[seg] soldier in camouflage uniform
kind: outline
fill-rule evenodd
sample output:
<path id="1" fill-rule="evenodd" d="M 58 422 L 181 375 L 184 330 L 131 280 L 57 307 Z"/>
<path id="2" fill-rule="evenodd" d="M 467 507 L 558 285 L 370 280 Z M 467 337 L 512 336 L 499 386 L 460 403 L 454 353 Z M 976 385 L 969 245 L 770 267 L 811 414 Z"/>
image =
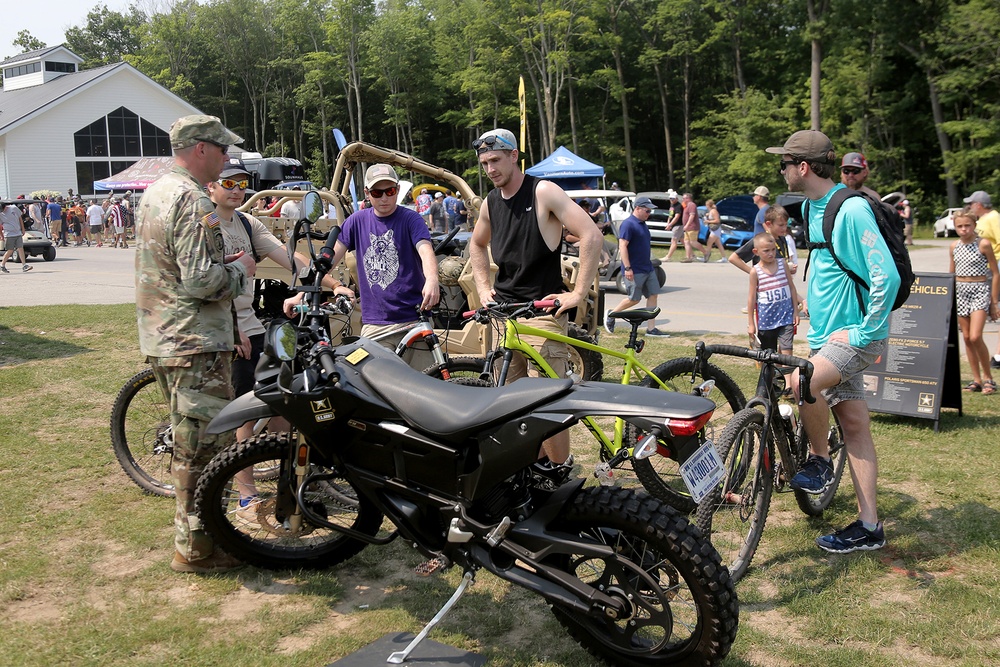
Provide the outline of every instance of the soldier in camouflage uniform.
<path id="1" fill-rule="evenodd" d="M 194 511 L 194 491 L 201 472 L 214 455 L 232 439 L 232 434 L 205 435 L 207 424 L 232 398 L 231 359 L 237 336 L 233 298 L 250 288 L 256 262 L 243 252 L 225 257 L 223 237 L 215 208 L 204 189 L 206 183 L 217 179 L 227 160 L 227 146 L 243 141 L 212 116 L 197 115 L 179 118 L 170 129 L 170 139 L 175 158 L 174 169 L 147 188 L 136 213 L 136 302 L 141 352 L 146 354 L 163 393 L 169 398 L 174 444 L 172 467 L 176 495 L 175 534 L 176 551 L 170 567 L 179 572 L 219 572 L 241 565 L 236 559 L 215 548 Z"/>

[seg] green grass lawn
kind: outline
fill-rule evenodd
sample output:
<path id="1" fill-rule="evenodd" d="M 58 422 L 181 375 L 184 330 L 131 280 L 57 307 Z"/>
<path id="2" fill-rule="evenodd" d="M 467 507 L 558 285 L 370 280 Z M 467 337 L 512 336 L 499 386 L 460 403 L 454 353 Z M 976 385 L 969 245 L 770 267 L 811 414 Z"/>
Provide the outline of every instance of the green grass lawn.
<path id="1" fill-rule="evenodd" d="M 173 500 L 142 495 L 121 471 L 111 451 L 108 428 L 111 403 L 124 380 L 145 366 L 137 348 L 133 306 L 0 308 L 0 624 L 0 647 L 5 665 L 252 665 L 324 666 L 390 632 L 419 630 L 449 596 L 462 574 L 454 570 L 427 579 L 414 576 L 411 569 L 423 559 L 401 542 L 367 549 L 346 564 L 325 572 L 245 570 L 212 577 L 184 576 L 171 572 Z M 1000 396 L 964 395 L 965 416 L 945 410 L 938 434 L 924 421 L 876 415 L 873 426 L 880 459 L 880 506 L 889 543 L 882 551 L 844 556 L 825 554 L 812 545 L 815 537 L 854 520 L 856 509 L 848 475 L 830 510 L 818 520 L 803 516 L 789 495 L 776 494 L 760 549 L 739 587 L 742 626 L 727 666 L 839 665 L 987 665 L 1000 663 L 1000 463 L 992 457 L 1000 444 Z M 560 629 L 539 598 L 482 573 L 473 588 L 431 636 L 438 641 L 481 653 L 496 667 L 588 667 L 595 662 Z M 642 355 L 649 363 L 690 354 L 695 340 L 676 335 L 667 341 L 652 340 Z M 580 475 L 588 475 L 597 455 L 593 440 L 579 427 L 573 435 Z M 748 395 L 754 386 L 755 368 L 742 362 L 713 359 L 737 377 Z M 604 345 L 621 346 L 625 336 L 603 336 Z M 617 371 L 610 362 L 604 378 L 614 382 Z"/>

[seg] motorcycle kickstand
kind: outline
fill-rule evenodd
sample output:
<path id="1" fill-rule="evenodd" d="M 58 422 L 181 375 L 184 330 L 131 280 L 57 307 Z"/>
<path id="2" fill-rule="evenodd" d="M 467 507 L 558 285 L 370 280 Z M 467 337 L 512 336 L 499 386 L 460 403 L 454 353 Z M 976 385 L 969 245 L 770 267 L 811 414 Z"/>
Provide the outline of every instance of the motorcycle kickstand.
<path id="1" fill-rule="evenodd" d="M 405 662 L 409 655 L 427 635 L 444 617 L 459 600 L 473 581 L 474 575 L 470 569 L 464 573 L 462 581 L 451 597 L 438 612 L 402 651 L 392 653 L 387 659 L 386 663 L 399 664 Z"/>

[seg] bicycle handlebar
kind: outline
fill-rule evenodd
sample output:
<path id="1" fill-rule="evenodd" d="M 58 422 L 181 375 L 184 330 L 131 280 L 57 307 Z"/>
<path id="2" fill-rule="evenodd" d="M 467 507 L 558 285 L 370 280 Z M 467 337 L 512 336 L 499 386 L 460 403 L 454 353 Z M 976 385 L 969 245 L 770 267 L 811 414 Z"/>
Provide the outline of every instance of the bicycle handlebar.
<path id="1" fill-rule="evenodd" d="M 528 313 L 535 314 L 531 311 L 544 311 L 553 308 L 557 308 L 561 305 L 559 299 L 550 299 L 546 300 L 538 300 L 526 302 L 508 302 L 498 303 L 494 302 L 486 304 L 478 310 L 465 311 L 462 315 L 463 319 L 476 318 L 488 318 L 491 311 L 496 311 L 505 315 L 511 315 L 517 313 L 522 310 L 528 311 Z"/>
<path id="2" fill-rule="evenodd" d="M 801 399 L 808 403 L 814 403 L 815 399 L 810 390 L 810 382 L 814 368 L 812 362 L 806 359 L 790 355 L 781 354 L 772 350 L 760 349 L 756 350 L 740 346 L 720 344 L 706 345 L 702 340 L 696 344 L 696 355 L 699 360 L 707 362 L 710 357 L 715 354 L 745 358 L 767 364 L 780 365 L 800 369 L 800 379 Z"/>

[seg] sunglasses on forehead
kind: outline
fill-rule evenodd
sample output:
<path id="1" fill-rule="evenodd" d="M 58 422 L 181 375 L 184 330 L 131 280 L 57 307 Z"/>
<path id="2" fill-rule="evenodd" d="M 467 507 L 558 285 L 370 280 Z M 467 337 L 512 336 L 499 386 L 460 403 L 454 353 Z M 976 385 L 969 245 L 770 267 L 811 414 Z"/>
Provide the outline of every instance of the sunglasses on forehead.
<path id="1" fill-rule="evenodd" d="M 399 190 L 398 186 L 392 186 L 383 189 L 373 188 L 369 188 L 368 192 L 371 197 L 380 198 L 384 196 L 391 197 L 396 196 Z"/>
<path id="2" fill-rule="evenodd" d="M 247 179 L 238 180 L 230 179 L 222 179 L 217 182 L 225 189 L 228 190 L 232 190 L 236 188 L 245 189 L 249 186 L 249 182 Z"/>
<path id="3" fill-rule="evenodd" d="M 502 137 L 497 135 L 492 135 L 475 140 L 472 144 L 473 149 L 477 151 L 490 150 L 516 150 L 516 146 L 509 141 Z M 499 142 L 500 146 L 496 147 Z"/>

